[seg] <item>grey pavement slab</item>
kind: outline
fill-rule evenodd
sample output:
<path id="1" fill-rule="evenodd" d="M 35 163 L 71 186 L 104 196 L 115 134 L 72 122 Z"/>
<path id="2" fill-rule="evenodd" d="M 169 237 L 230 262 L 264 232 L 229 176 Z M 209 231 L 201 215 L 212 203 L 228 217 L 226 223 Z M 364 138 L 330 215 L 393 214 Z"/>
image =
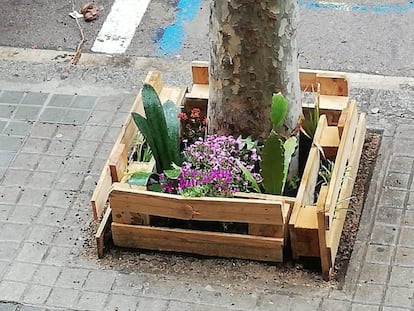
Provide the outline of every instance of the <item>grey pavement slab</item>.
<path id="1" fill-rule="evenodd" d="M 177 310 L 339 310 L 408 310 L 413 308 L 414 278 L 414 156 L 406 148 L 414 143 L 411 107 L 409 103 L 414 96 L 412 91 L 392 91 L 361 89 L 353 89 L 351 95 L 359 101 L 360 109 L 367 112 L 370 128 L 383 131 L 383 140 L 367 197 L 357 241 L 342 289 L 324 286 L 302 286 L 293 280 L 286 280 L 286 284 L 273 283 L 259 284 L 254 279 L 249 279 L 248 284 L 237 284 L 232 280 L 223 280 L 221 275 L 212 275 L 208 280 L 183 273 L 165 275 L 154 267 L 151 271 L 123 271 L 122 253 L 116 266 L 109 267 L 85 255 L 85 247 L 90 247 L 91 232 L 88 228 L 91 218 L 89 199 L 113 143 L 134 99 L 135 94 L 124 94 L 109 96 L 72 95 L 76 92 L 58 93 L 40 90 L 34 91 L 2 91 L 0 95 L 0 199 L 0 310 L 140 310 L 172 311 Z M 375 106 L 387 112 L 381 117 L 370 111 Z"/>

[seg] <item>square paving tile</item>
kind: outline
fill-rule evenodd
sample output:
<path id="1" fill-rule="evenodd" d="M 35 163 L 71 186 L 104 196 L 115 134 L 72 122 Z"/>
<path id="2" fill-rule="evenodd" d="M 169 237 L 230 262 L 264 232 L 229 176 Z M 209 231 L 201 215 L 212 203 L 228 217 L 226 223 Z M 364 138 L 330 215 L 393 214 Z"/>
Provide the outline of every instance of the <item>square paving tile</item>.
<path id="1" fill-rule="evenodd" d="M 31 105 L 40 106 L 44 105 L 49 95 L 48 93 L 34 92 L 28 92 L 24 98 L 22 102 L 23 105 Z"/>
<path id="2" fill-rule="evenodd" d="M 24 92 L 18 91 L 5 91 L 1 94 L 0 95 L 0 103 L 14 104 L 18 104 L 20 102 L 24 95 Z"/>

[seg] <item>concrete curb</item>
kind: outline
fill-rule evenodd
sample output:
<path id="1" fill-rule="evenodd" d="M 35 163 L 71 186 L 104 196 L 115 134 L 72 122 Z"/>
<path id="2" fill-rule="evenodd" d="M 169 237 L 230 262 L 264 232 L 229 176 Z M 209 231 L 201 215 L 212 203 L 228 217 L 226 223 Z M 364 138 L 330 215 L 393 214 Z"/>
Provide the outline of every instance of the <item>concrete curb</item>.
<path id="1" fill-rule="evenodd" d="M 103 66 L 123 67 L 124 66 L 147 71 L 151 70 L 178 71 L 188 74 L 192 62 L 178 59 L 169 59 L 153 57 L 145 57 L 118 55 L 112 55 L 89 53 L 82 53 L 78 66 L 92 67 Z M 22 62 L 45 63 L 65 63 L 69 64 L 74 53 L 73 51 L 61 51 L 32 49 L 9 47 L 0 47 L 0 60 L 5 60 Z M 414 90 L 414 78 L 408 77 L 389 76 L 368 74 L 364 73 L 355 73 L 341 72 L 348 78 L 351 88 L 382 89 L 383 90 Z M 334 71 L 319 71 L 325 73 L 334 73 Z"/>

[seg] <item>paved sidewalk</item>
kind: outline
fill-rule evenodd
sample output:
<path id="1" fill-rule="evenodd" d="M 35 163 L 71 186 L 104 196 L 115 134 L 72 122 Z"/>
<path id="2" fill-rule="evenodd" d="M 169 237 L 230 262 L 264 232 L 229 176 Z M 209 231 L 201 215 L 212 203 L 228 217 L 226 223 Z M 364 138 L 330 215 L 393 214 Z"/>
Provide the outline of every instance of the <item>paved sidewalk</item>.
<path id="1" fill-rule="evenodd" d="M 134 99 L 135 94 L 115 94 L 101 97 L 76 94 L 76 88 L 64 94 L 45 92 L 40 84 L 37 91 L 23 92 L 17 84 L 12 91 L 0 86 L 0 310 L 155 310 L 159 311 L 210 310 L 338 310 L 412 310 L 414 306 L 414 143 L 414 90 L 386 90 L 352 89 L 352 97 L 358 100 L 360 109 L 369 113 L 369 128 L 383 131 L 382 143 L 362 218 L 357 241 L 343 289 L 337 290 L 327 287 L 282 286 L 265 291 L 251 283 L 249 292 L 231 285 L 232 281 L 227 279 L 228 286 L 211 285 L 206 279 L 190 279 L 185 275 L 164 275 L 156 270 L 152 273 L 137 271 L 128 274 L 116 269 L 103 269 L 98 261 L 88 261 L 81 255 L 87 234 L 86 228 L 92 217 L 89 202 L 94 186 L 113 143 Z M 220 280 L 221 275 L 211 276 Z"/>

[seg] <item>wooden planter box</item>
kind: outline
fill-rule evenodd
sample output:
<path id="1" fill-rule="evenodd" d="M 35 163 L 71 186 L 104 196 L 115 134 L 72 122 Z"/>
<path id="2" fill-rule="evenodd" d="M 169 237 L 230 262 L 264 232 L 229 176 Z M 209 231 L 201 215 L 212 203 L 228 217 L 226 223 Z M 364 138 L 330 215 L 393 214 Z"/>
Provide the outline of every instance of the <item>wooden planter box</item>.
<path id="1" fill-rule="evenodd" d="M 127 152 L 130 148 L 137 129 L 131 117 L 128 118 L 105 166 L 92 198 L 92 206 L 95 218 L 103 217 L 96 236 L 98 244 L 98 254 L 102 257 L 105 231 L 111 225 L 113 244 L 124 247 L 183 252 L 212 256 L 241 258 L 276 262 L 283 261 L 284 248 L 291 239 L 293 258 L 304 256 L 320 257 L 324 275 L 328 275 L 334 261 L 346 211 L 356 174 L 365 134 L 365 115 L 358 116 L 355 102 L 349 101 L 347 81 L 343 75 L 323 72 L 301 71 L 301 90 L 320 90 L 319 105 L 322 114 L 296 198 L 259 194 L 238 193 L 235 198 L 185 198 L 181 196 L 148 191 L 142 188 L 130 186 L 119 182 L 127 167 Z M 208 67 L 206 63 L 196 62 L 192 66 L 193 84 L 191 92 L 186 92 L 186 88 L 176 88 L 164 87 L 159 72 L 149 72 L 145 82 L 152 84 L 160 96 L 162 102 L 169 99 L 189 110 L 194 107 L 206 108 L 208 97 Z M 166 217 L 189 221 L 215 221 L 247 224 L 247 234 L 225 233 L 186 229 L 159 227 L 151 220 L 153 216 Z M 314 196 L 320 166 L 321 150 L 335 161 L 332 179 L 328 186 L 322 187 L 319 196 Z M 131 111 L 144 113 L 140 95 L 138 95 Z M 342 208 L 337 208 L 340 201 Z"/>

